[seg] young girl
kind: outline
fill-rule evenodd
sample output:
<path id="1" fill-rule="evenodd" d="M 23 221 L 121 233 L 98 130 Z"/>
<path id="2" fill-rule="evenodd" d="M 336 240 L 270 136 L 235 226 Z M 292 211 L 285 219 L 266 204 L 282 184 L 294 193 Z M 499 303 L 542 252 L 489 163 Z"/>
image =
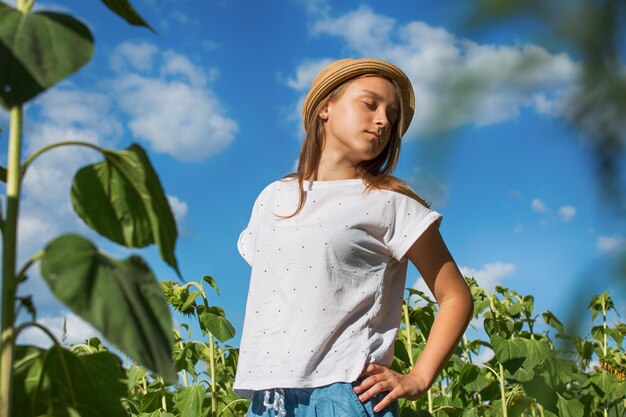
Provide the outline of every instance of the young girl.
<path id="1" fill-rule="evenodd" d="M 261 191 L 253 206 L 249 223 L 239 236 L 238 250 L 252 269 L 236 376 L 233 391 L 252 400 L 246 417 L 341 416 L 399 416 L 397 398 L 417 399 L 428 390 L 456 347 L 471 318 L 473 309 L 472 296 L 438 229 L 443 217 L 401 180 L 392 176 L 399 156 L 401 138 L 413 117 L 415 102 L 412 86 L 404 72 L 390 62 L 374 59 L 344 59 L 331 63 L 317 75 L 304 101 L 302 110 L 305 133 L 297 171 L 269 184 Z M 440 306 L 424 349 L 410 373 L 401 374 L 389 369 L 394 355 L 394 343 L 400 323 L 408 260 L 415 265 Z"/>

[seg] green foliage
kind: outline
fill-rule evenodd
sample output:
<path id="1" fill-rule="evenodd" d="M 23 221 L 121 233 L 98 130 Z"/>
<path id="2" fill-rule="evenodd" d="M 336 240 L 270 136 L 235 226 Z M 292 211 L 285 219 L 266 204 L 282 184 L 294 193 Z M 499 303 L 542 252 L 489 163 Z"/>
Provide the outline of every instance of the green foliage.
<path id="1" fill-rule="evenodd" d="M 180 376 L 181 384 L 168 385 L 158 378 L 154 378 L 144 368 L 136 366 L 130 367 L 128 380 L 129 394 L 126 401 L 128 413 L 132 416 L 148 416 L 168 412 L 177 417 L 193 417 L 216 416 L 232 417 L 245 415 L 250 400 L 240 398 L 232 391 L 238 356 L 238 349 L 228 346 L 221 348 L 216 346 L 215 338 L 223 342 L 235 334 L 234 328 L 224 316 L 223 310 L 219 307 L 210 305 L 202 283 L 207 282 L 219 294 L 217 284 L 212 277 L 204 277 L 201 282 L 193 282 L 183 285 L 170 281 L 161 282 L 161 289 L 174 309 L 193 321 L 193 323 L 183 323 L 178 330 L 174 330 L 175 341 L 173 354 L 177 372 Z M 204 336 L 208 336 L 208 342 L 182 338 L 181 334 L 184 329 L 188 336 L 192 326 L 199 328 Z M 204 322 L 213 320 L 206 317 L 220 316 L 219 325 L 206 326 Z M 228 329 L 226 338 L 224 336 L 224 329 Z"/>
<path id="2" fill-rule="evenodd" d="M 140 257 L 132 256 L 123 261 L 116 260 L 101 252 L 89 241 L 79 236 L 70 234 L 61 236 L 46 246 L 41 263 L 41 273 L 55 296 L 77 314 L 90 323 L 107 338 L 134 359 L 159 373 L 170 382 L 176 382 L 176 376 L 171 357 L 171 347 L 173 343 L 171 332 L 172 324 L 167 305 L 156 279 L 150 269 Z"/>
<path id="3" fill-rule="evenodd" d="M 555 348 L 550 333 L 529 332 L 530 297 L 517 295 L 513 290 L 500 288 L 492 295 L 484 290 L 471 292 L 478 297 L 486 297 L 495 310 L 487 309 L 478 318 L 497 312 L 497 318 L 507 315 L 513 324 L 513 332 L 508 339 L 496 334 L 483 340 L 464 340 L 458 347 L 429 391 L 430 404 L 426 394 L 414 402 L 399 398 L 401 416 L 470 417 L 590 416 L 612 410 L 607 416 L 619 416 L 626 412 L 623 401 L 626 394 L 626 382 L 617 378 L 614 370 L 596 368 L 588 370 L 579 364 L 577 350 L 565 351 Z M 188 319 L 173 331 L 174 342 L 173 357 L 179 379 L 174 383 L 168 383 L 138 363 L 131 363 L 125 370 L 125 379 L 111 372 L 120 363 L 108 352 L 108 364 L 96 373 L 110 376 L 94 382 L 111 404 L 122 404 L 127 416 L 218 417 L 243 417 L 251 403 L 233 393 L 232 389 L 238 358 L 238 349 L 228 346 L 218 347 L 216 334 L 202 325 L 207 311 L 223 309 L 210 304 L 203 283 L 207 283 L 218 292 L 216 281 L 205 279 L 183 285 L 170 281 L 161 282 L 161 290 L 172 307 Z M 72 346 L 71 351 L 58 347 L 53 348 L 52 353 L 33 347 L 20 347 L 15 373 L 16 397 L 22 400 L 34 398 L 33 403 L 48 406 L 45 395 L 32 396 L 39 384 L 35 375 L 52 375 L 58 367 L 42 371 L 47 366 L 42 356 L 61 357 L 69 362 L 94 357 L 108 351 L 97 338 Z M 391 368 L 397 372 L 408 373 L 425 346 L 422 329 L 405 321 L 397 336 L 394 359 Z M 410 305 L 410 297 L 421 295 L 409 289 L 409 296 L 405 301 L 411 319 L 436 316 L 437 304 L 420 297 L 422 303 Z M 545 312 L 536 316 L 546 318 L 544 324 L 562 338 L 578 340 L 581 346 L 593 339 L 591 332 L 583 339 L 575 335 L 567 335 L 563 326 L 550 327 L 548 323 L 561 323 L 552 313 Z M 495 356 L 484 363 L 475 363 L 472 359 L 481 346 L 490 348 Z M 605 359 L 616 365 L 621 358 L 620 352 L 607 345 Z M 593 348 L 589 359 L 600 359 L 605 346 Z M 606 325 L 604 317 L 602 326 L 594 326 L 607 332 L 625 326 L 619 322 L 613 327 Z M 191 328 L 199 328 L 204 336 L 202 341 L 191 339 Z M 411 329 L 411 359 L 407 350 L 407 323 Z M 58 408 L 69 407 L 66 400 L 60 400 Z M 516 303 L 526 304 L 521 311 Z M 505 306 L 514 310 L 509 316 Z M 467 278 L 468 285 L 472 288 L 472 280 Z M 58 388 L 47 388 L 50 393 Z M 231 324 L 222 316 L 225 323 Z"/>
<path id="4" fill-rule="evenodd" d="M 156 381 L 174 383 L 178 380 L 172 355 L 171 315 L 157 280 L 144 260 L 134 254 L 121 262 L 101 252 L 91 242 L 77 235 L 66 235 L 55 239 L 18 269 L 16 264 L 17 228 L 21 195 L 20 185 L 29 165 L 42 154 L 56 147 L 75 145 L 88 147 L 100 151 L 106 160 L 82 169 L 76 175 L 72 189 L 72 202 L 79 216 L 98 233 L 130 249 L 156 243 L 162 258 L 180 274 L 174 251 L 177 235 L 175 220 L 157 175 L 143 149 L 135 144 L 122 151 L 103 149 L 91 143 L 75 141 L 54 143 L 38 150 L 21 161 L 23 105 L 85 65 L 91 58 L 94 40 L 87 26 L 70 15 L 48 12 L 30 13 L 35 0 L 17 0 L 16 10 L 0 1 L 0 104 L 12 113 L 7 168 L 0 168 L 0 180 L 6 182 L 6 213 L 0 209 L 0 227 L 3 233 L 2 263 L 2 295 L 0 379 L 0 416 L 94 416 L 111 417 L 127 415 L 119 399 L 127 392 L 120 360 L 93 340 L 69 350 L 65 349 L 44 326 L 33 322 L 15 325 L 21 306 L 35 316 L 30 296 L 16 297 L 18 286 L 27 280 L 29 268 L 41 259 L 41 273 L 56 297 L 92 325 L 133 359 L 161 375 Z M 47 350 L 15 345 L 20 332 L 29 326 L 38 327 L 53 340 L 53 346 Z M 130 23 L 151 28 L 126 0 L 103 0 L 106 6 Z M 196 396 L 182 395 L 180 401 L 189 416 L 197 407 Z M 212 308 L 211 313 L 218 318 L 222 339 L 228 334 L 220 309 Z"/>
<path id="5" fill-rule="evenodd" d="M 401 415 L 415 415 L 419 411 L 434 416 L 587 416 L 607 412 L 606 416 L 620 416 L 626 412 L 623 400 L 626 383 L 617 377 L 624 361 L 624 353 L 618 350 L 622 343 L 624 323 L 608 326 L 607 314 L 613 303 L 607 293 L 592 298 L 589 307 L 593 319 L 602 318 L 602 325 L 594 326 L 585 338 L 567 334 L 561 321 L 549 310 L 537 315 L 534 311 L 534 296 L 522 295 L 511 289 L 498 286 L 492 294 L 479 287 L 474 279 L 465 277 L 474 299 L 474 314 L 476 319 L 482 319 L 487 338 L 483 340 L 463 340 L 458 347 L 427 394 L 415 401 L 400 400 Z M 425 335 L 420 327 L 419 322 L 428 322 L 437 312 L 437 305 L 417 291 L 409 289 L 408 306 L 411 296 L 417 295 L 420 301 L 412 306 L 408 315 L 411 321 L 399 330 L 395 346 L 395 356 L 391 369 L 406 374 L 423 349 Z M 481 346 L 494 351 L 494 357 L 481 364 L 472 363 Z M 587 370 L 588 365 L 593 359 L 606 361 L 605 370 L 598 368 Z M 572 351 L 557 348 L 553 338 L 571 342 Z M 406 325 L 411 329 L 410 340 L 413 361 L 407 356 L 409 340 L 406 334 Z M 537 321 L 542 319 L 548 331 L 536 332 Z"/>
<path id="6" fill-rule="evenodd" d="M 156 33 L 152 27 L 141 17 L 133 7 L 128 0 L 101 0 L 109 9 L 122 18 L 127 22 L 132 25 L 141 26 L 148 28 L 152 31 Z"/>
<path id="7" fill-rule="evenodd" d="M 100 352 L 88 355 L 80 356 L 55 344 L 48 351 L 31 346 L 18 346 L 15 355 L 15 369 L 13 380 L 16 389 L 14 393 L 14 403 L 21 405 L 14 409 L 13 417 L 33 417 L 42 415 L 61 416 L 122 417 L 127 415 L 119 400 L 127 393 L 123 382 L 124 374 L 119 358 L 110 352 Z"/>
<path id="8" fill-rule="evenodd" d="M 93 39 L 91 33 L 84 24 L 70 16 L 51 12 L 22 13 L 0 1 L 0 75 L 0 104 L 6 109 L 23 104 L 84 66 L 91 58 L 93 47 Z"/>
<path id="9" fill-rule="evenodd" d="M 103 150 L 105 160 L 82 168 L 75 175 L 71 191 L 71 201 L 76 212 L 92 229 L 115 242 L 131 248 L 137 247 L 141 248 L 154 243 L 158 246 L 162 259 L 175 269 L 180 276 L 174 250 L 177 234 L 177 229 L 175 220 L 157 175 L 152 167 L 146 154 L 139 145 L 133 144 L 123 151 Z"/>

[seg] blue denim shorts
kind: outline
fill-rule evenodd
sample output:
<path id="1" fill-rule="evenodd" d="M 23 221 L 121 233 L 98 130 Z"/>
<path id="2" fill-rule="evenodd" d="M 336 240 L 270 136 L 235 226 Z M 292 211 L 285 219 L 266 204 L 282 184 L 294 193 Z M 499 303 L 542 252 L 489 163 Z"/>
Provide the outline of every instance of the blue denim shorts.
<path id="1" fill-rule="evenodd" d="M 354 382 L 338 382 L 323 386 L 312 388 L 292 388 L 274 389 L 255 391 L 249 408 L 245 417 L 399 417 L 399 406 L 397 398 L 384 409 L 377 412 L 373 411 L 374 406 L 380 402 L 390 391 L 381 392 L 364 402 L 360 401 L 353 388 L 368 376 L 362 376 Z"/>

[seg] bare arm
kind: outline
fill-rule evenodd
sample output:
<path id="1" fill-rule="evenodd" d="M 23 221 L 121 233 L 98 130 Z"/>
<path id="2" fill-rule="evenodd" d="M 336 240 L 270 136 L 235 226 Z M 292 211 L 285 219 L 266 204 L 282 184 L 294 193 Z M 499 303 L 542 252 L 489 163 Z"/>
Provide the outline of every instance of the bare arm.
<path id="1" fill-rule="evenodd" d="M 417 268 L 439 305 L 439 311 L 436 316 L 424 348 L 410 373 L 416 375 L 430 387 L 452 354 L 469 323 L 473 313 L 473 300 L 469 289 L 462 275 L 447 248 L 436 225 L 432 224 L 418 239 L 407 252 L 406 256 Z"/>

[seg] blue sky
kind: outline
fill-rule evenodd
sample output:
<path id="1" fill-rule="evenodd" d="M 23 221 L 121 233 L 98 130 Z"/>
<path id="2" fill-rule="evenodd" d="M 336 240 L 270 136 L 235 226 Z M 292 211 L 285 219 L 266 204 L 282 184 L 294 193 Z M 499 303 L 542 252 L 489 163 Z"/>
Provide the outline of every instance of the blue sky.
<path id="1" fill-rule="evenodd" d="M 460 269 L 491 291 L 497 283 L 534 296 L 537 313 L 549 309 L 563 320 L 572 305 L 580 314 L 592 294 L 611 290 L 621 316 L 626 317 L 625 291 L 614 286 L 610 262 L 626 248 L 623 222 L 606 207 L 597 192 L 588 146 L 582 136 L 564 127 L 568 116 L 563 101 L 575 90 L 579 63 L 572 51 L 541 47 L 532 24 L 521 21 L 478 31 L 462 26 L 467 2 L 393 1 L 340 2 L 292 0 L 245 1 L 239 0 L 136 0 L 132 3 L 160 34 L 127 25 L 97 1 L 36 2 L 37 8 L 69 12 L 87 23 L 96 37 L 94 56 L 86 67 L 26 107 L 24 154 L 61 139 L 85 140 L 119 149 L 135 141 L 145 147 L 160 177 L 178 221 L 180 234 L 176 252 L 185 280 L 198 280 L 204 275 L 215 276 L 222 294 L 209 300 L 223 307 L 239 334 L 227 343 L 238 347 L 251 269 L 237 252 L 236 240 L 248 221 L 253 202 L 264 186 L 294 170 L 303 132 L 298 108 L 315 73 L 332 59 L 369 56 L 390 60 L 403 68 L 413 81 L 418 105 L 412 125 L 404 139 L 400 162 L 395 174 L 406 181 L 444 216 L 441 233 Z M 130 252 L 99 237 L 85 227 L 71 209 L 68 190 L 72 175 L 80 166 L 99 160 L 91 150 L 68 148 L 38 158 L 25 179 L 20 228 L 19 256 L 21 263 L 58 234 L 74 231 L 92 238 L 103 249 L 121 258 Z M 19 293 L 33 293 L 42 321 L 58 331 L 67 312 L 51 295 L 36 272 Z M 481 85 L 460 107 L 446 106 L 452 84 L 469 75 Z M 161 261 L 153 247 L 140 251 L 160 279 L 174 279 L 174 272 Z M 90 336 L 90 328 L 69 315 L 70 342 Z M 535 72 L 515 73 L 515 63 L 532 56 L 540 62 Z M 426 289 L 416 270 L 410 266 L 406 285 Z M 44 339 L 36 331 L 25 333 L 20 341 L 39 343 Z M 0 113 L 0 127 L 8 128 L 7 113 Z"/>

